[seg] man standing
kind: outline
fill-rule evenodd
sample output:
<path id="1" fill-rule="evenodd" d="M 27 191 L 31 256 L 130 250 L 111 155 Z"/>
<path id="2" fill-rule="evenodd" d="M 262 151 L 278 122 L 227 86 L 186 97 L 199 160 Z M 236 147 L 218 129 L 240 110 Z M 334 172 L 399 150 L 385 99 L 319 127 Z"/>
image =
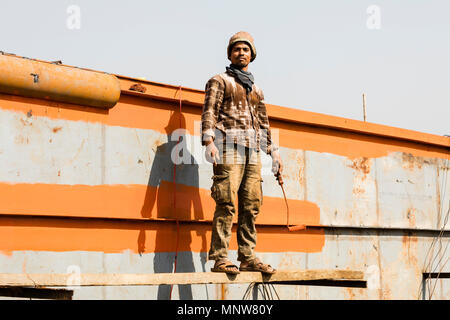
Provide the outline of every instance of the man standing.
<path id="1" fill-rule="evenodd" d="M 273 144 L 262 90 L 255 85 L 253 76 L 248 70 L 248 65 L 257 57 L 253 39 L 249 33 L 240 31 L 230 38 L 227 52 L 231 65 L 226 68 L 226 72 L 216 75 L 207 82 L 205 98 L 202 115 L 202 144 L 206 146 L 206 157 L 213 165 L 214 176 L 211 195 L 216 203 L 212 229 L 211 247 L 207 259 L 216 261 L 211 271 L 236 274 L 240 271 L 258 271 L 271 274 L 277 271 L 269 265 L 263 263 L 255 256 L 256 236 L 255 220 L 262 204 L 262 189 L 260 149 L 272 156 L 272 171 L 275 175 L 282 172 L 282 163 L 277 147 Z M 238 218 L 237 233 L 239 270 L 228 258 L 228 249 L 232 228 L 232 220 L 236 210 L 236 196 L 238 200 Z"/>

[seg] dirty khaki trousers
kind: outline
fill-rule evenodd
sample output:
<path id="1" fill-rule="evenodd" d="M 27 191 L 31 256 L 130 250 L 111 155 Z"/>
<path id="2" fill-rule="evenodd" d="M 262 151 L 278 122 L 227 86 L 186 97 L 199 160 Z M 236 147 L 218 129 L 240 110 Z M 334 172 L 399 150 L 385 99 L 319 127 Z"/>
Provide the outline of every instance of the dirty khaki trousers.
<path id="1" fill-rule="evenodd" d="M 260 209 L 262 202 L 262 194 L 261 163 L 260 154 L 255 149 L 251 149 L 238 145 L 218 145 L 220 160 L 217 165 L 213 165 L 213 184 L 211 188 L 211 195 L 216 202 L 216 206 L 213 220 L 211 242 L 210 250 L 208 256 L 208 260 L 215 260 L 223 258 L 227 258 L 229 244 L 232 233 L 233 218 L 238 208 L 237 232 L 238 254 L 238 261 L 246 261 L 255 258 L 254 250 L 257 238 L 255 225 L 255 221 Z"/>

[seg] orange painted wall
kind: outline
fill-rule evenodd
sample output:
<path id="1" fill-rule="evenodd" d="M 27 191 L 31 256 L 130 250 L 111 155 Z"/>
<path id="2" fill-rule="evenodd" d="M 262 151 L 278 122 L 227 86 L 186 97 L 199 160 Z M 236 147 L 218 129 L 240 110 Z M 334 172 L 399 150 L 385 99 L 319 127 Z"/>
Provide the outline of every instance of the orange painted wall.
<path id="1" fill-rule="evenodd" d="M 210 235 L 210 222 L 212 218 L 214 207 L 209 191 L 180 185 L 176 186 L 177 211 L 172 210 L 173 187 L 172 183 L 163 183 L 159 189 L 140 185 L 103 185 L 97 186 L 42 184 L 16 184 L 0 183 L 0 251 L 9 254 L 15 250 L 41 250 L 58 251 L 87 250 L 109 252 L 128 250 L 135 252 L 162 252 L 175 250 L 176 226 L 174 222 L 160 221 L 166 219 L 178 219 L 189 222 L 180 224 L 180 251 L 208 251 Z M 10 95 L 0 94 L 0 109 L 56 119 L 102 123 L 106 125 L 155 130 L 162 133 L 169 133 L 178 128 L 179 121 L 171 115 L 179 109 L 178 103 L 151 99 L 145 96 L 123 94 L 118 104 L 109 111 Z M 450 152 L 448 146 L 393 139 L 381 136 L 333 129 L 329 127 L 301 124 L 271 119 L 272 128 L 279 130 L 279 139 L 281 147 L 331 153 L 353 159 L 363 157 L 369 158 L 380 157 L 396 151 L 410 153 L 416 156 L 435 158 L 449 158 Z M 320 252 L 325 244 L 324 229 L 316 228 L 290 234 L 284 225 L 285 219 L 284 201 L 280 198 L 265 197 L 261 214 L 257 221 L 259 230 L 257 250 L 263 252 Z M 318 206 L 306 201 L 290 200 L 291 224 L 319 225 L 320 215 Z M 183 104 L 184 128 L 194 135 L 194 123 L 200 119 L 201 110 L 200 106 Z M 230 249 L 236 249 L 235 236 Z M 297 116 L 295 112 L 285 116 Z"/>
<path id="2" fill-rule="evenodd" d="M 29 98 L 0 94 L 0 108 L 20 112 L 25 114 L 31 111 L 33 116 L 43 116 L 55 119 L 61 119 L 102 123 L 106 125 L 155 130 L 161 133 L 167 134 L 178 128 L 180 122 L 176 117 L 172 117 L 173 113 L 179 114 L 179 105 L 175 102 L 170 102 L 145 99 L 138 97 L 123 95 L 115 107 L 107 111 L 98 109 L 45 101 Z M 345 156 L 351 159 L 362 157 L 371 158 L 385 156 L 391 152 L 401 152 L 410 153 L 415 156 L 434 158 L 450 158 L 450 138 L 448 138 L 448 145 L 437 146 L 403 140 L 395 140 L 379 136 L 336 130 L 318 126 L 302 125 L 275 120 L 271 120 L 271 128 L 279 131 L 279 142 L 281 146 L 288 148 L 332 153 L 338 155 Z M 201 108 L 189 105 L 182 105 L 183 117 L 183 127 L 191 134 L 197 133 L 193 125 L 200 120 Z"/>
<path id="3" fill-rule="evenodd" d="M 100 251 L 108 253 L 116 253 L 128 250 L 136 253 L 165 252 L 175 251 L 177 231 L 176 224 L 168 222 L 144 221 L 130 221 L 91 219 L 79 219 L 31 217 L 10 217 L 0 216 L 0 252 L 10 255 L 13 251 L 22 250 L 51 251 Z M 320 252 L 324 244 L 324 229 L 317 229 L 294 232 L 286 232 L 284 227 L 258 226 L 258 242 L 256 250 L 260 252 Z M 180 225 L 179 234 L 180 238 L 178 251 L 206 252 L 209 248 L 210 238 L 210 224 L 189 223 Z M 230 244 L 230 250 L 237 250 L 236 238 L 232 237 Z"/>
<path id="4" fill-rule="evenodd" d="M 79 185 L 35 184 L 18 184 L 0 183 L 0 201 L 2 214 L 10 214 L 97 218 L 134 219 L 177 219 L 185 221 L 212 221 L 215 205 L 210 195 L 210 191 L 193 187 L 163 181 L 159 188 L 141 185 L 99 185 L 95 186 Z M 320 214 L 318 206 L 307 201 L 289 199 L 290 217 L 290 224 L 299 224 L 318 225 L 320 221 Z M 286 224 L 286 213 L 284 199 L 265 196 L 263 200 L 263 206 L 257 221 L 260 225 L 281 225 Z M 174 211 L 174 201 L 177 205 Z"/>

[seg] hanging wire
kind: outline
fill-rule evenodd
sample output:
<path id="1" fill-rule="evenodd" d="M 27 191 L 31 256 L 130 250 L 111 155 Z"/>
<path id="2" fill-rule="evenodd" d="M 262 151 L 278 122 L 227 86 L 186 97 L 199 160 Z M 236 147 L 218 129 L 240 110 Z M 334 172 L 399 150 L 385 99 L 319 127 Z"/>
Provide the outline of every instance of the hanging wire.
<path id="1" fill-rule="evenodd" d="M 435 266 L 434 263 L 441 252 L 443 247 L 442 242 L 443 235 L 446 230 L 446 225 L 447 225 L 450 213 L 450 200 L 449 203 L 449 208 L 444 218 L 442 226 L 438 235 L 434 237 L 432 242 L 427 252 L 426 256 L 424 260 L 426 262 L 430 255 L 428 262 L 424 268 L 424 273 L 429 275 L 420 285 L 419 290 L 418 298 L 420 298 L 420 292 L 426 289 L 428 283 L 428 298 L 430 301 L 432 297 L 439 279 L 440 274 L 447 263 L 448 259 L 441 267 L 438 273 L 433 287 L 431 289 L 431 274 L 434 273 L 439 266 L 447 251 L 450 240 L 448 240 L 443 253 Z M 444 174 L 440 190 L 444 193 L 441 194 L 440 204 L 445 198 L 445 196 L 447 181 L 449 165 L 449 160 L 447 159 L 443 167 Z M 437 243 L 439 243 L 439 248 L 433 258 L 430 254 L 433 250 Z M 444 206 L 441 204 L 440 213 L 442 213 Z"/>
<path id="2" fill-rule="evenodd" d="M 449 207 L 444 219 L 442 227 L 441 227 L 439 235 L 436 237 L 436 241 L 434 241 L 434 246 L 439 242 L 438 250 L 435 255 L 433 259 L 430 259 L 429 268 L 433 268 L 429 272 L 429 279 L 431 279 L 431 273 L 434 273 L 439 266 L 442 260 L 445 256 L 448 246 L 449 241 L 448 240 L 443 253 L 437 263 L 434 266 L 434 263 L 441 252 L 443 247 L 442 242 L 443 235 L 449 218 L 450 212 L 450 200 L 449 202 Z M 446 189 L 447 179 L 449 160 L 447 158 L 444 168 L 445 172 L 442 183 L 441 189 L 443 192 L 442 199 L 445 199 L 445 193 Z M 431 290 L 431 280 L 429 282 L 429 300 L 431 300 L 438 282 L 440 274 L 448 260 L 447 260 L 440 269 L 435 280 L 434 285 Z M 441 211 L 443 210 L 443 206 L 441 204 Z M 442 203 L 442 201 L 439 202 Z"/>
<path id="3" fill-rule="evenodd" d="M 243 298 L 243 300 L 251 300 L 251 293 L 256 291 L 256 292 L 261 294 L 262 300 L 275 300 L 275 295 L 277 300 L 281 300 L 273 284 L 269 283 L 261 283 L 253 282 L 251 283 L 250 283 L 245 292 Z"/>
<path id="4" fill-rule="evenodd" d="M 445 218 L 445 222 L 441 230 L 441 232 L 439 236 L 439 250 L 436 255 L 435 258 L 438 256 L 441 250 L 442 246 L 442 234 L 445 227 L 448 221 L 448 219 L 450 211 L 450 200 L 449 202 L 449 210 L 448 210 Z M 433 287 L 432 290 L 428 290 L 430 291 L 429 297 L 430 301 L 432 297 L 435 290 L 441 273 L 447 263 L 449 259 L 448 257 L 444 264 L 442 264 L 441 268 L 440 268 L 438 273 Z M 438 262 L 437 262 L 435 267 L 430 273 L 430 274 L 435 272 L 437 267 L 438 267 L 445 256 L 447 251 L 448 245 L 450 242 L 450 238 L 448 241 L 447 239 L 447 244 L 441 257 Z M 433 261 L 435 260 L 434 258 Z"/>

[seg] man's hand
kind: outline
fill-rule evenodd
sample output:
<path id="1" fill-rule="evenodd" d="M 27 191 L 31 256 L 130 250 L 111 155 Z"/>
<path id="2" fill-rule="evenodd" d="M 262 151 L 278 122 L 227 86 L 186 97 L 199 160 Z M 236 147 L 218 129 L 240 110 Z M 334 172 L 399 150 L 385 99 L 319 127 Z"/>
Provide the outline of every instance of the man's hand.
<path id="1" fill-rule="evenodd" d="M 283 169 L 283 164 L 278 150 L 274 150 L 276 151 L 271 152 L 272 162 L 272 171 L 275 176 L 282 173 Z"/>
<path id="2" fill-rule="evenodd" d="M 219 151 L 215 145 L 212 139 L 206 142 L 206 149 L 205 153 L 206 159 L 207 161 L 216 165 L 220 158 L 219 157 Z"/>

